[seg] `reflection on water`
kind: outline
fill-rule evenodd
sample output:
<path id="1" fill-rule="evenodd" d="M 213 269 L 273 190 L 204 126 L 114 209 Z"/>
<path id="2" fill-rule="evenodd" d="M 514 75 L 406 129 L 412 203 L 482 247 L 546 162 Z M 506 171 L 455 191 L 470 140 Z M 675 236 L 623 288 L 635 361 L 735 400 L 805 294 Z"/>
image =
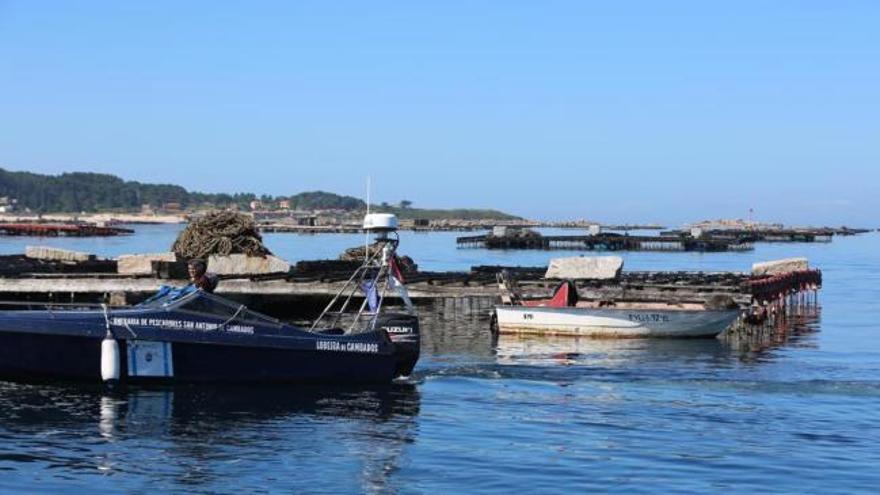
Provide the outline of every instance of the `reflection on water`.
<path id="1" fill-rule="evenodd" d="M 423 329 L 422 342 L 422 355 L 437 355 L 460 354 L 473 356 L 492 357 L 492 337 L 489 324 L 494 304 L 494 298 L 453 299 L 454 298 L 436 300 L 430 305 L 419 310 L 420 321 Z"/>
<path id="2" fill-rule="evenodd" d="M 694 359 L 717 358 L 725 356 L 726 352 L 724 345 L 715 339 L 590 339 L 566 337 L 545 337 L 506 335 L 501 335 L 497 337 L 496 350 L 499 364 L 550 364 L 600 366 L 607 368 L 622 367 L 630 367 L 636 364 L 655 361 L 669 362 L 671 360 L 683 362 Z"/>
<path id="3" fill-rule="evenodd" d="M 806 304 L 791 307 L 762 325 L 741 327 L 732 332 L 728 332 L 722 335 L 723 341 L 739 352 L 742 359 L 749 360 L 754 358 L 769 350 L 783 346 L 811 347 L 816 344 L 808 338 L 814 335 L 821 329 L 821 305 Z"/>
<path id="4" fill-rule="evenodd" d="M 101 474 L 167 478 L 184 485 L 223 488 L 223 482 L 231 476 L 265 476 L 276 466 L 294 462 L 320 470 L 324 476 L 334 473 L 372 491 L 386 491 L 389 474 L 397 470 L 404 448 L 418 437 L 414 419 L 420 412 L 419 390 L 412 384 L 398 384 L 365 390 L 295 387 L 179 387 L 156 389 L 133 389 L 110 395 L 97 388 L 68 385 L 35 385 L 0 382 L 0 471 L 24 461 L 69 474 L 61 477 Z M 352 464 L 350 451 L 358 451 L 358 463 Z M 318 475 L 318 471 L 302 474 L 305 481 Z"/>

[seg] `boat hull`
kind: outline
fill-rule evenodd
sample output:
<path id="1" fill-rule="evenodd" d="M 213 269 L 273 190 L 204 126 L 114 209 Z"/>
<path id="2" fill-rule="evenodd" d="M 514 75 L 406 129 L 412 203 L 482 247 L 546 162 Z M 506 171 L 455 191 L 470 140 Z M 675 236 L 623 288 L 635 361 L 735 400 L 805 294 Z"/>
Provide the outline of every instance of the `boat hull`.
<path id="1" fill-rule="evenodd" d="M 102 341 L 106 338 L 108 321 L 113 339 L 118 343 L 119 382 L 283 382 L 352 384 L 387 383 L 399 376 L 410 374 L 418 358 L 419 337 L 417 317 L 387 319 L 390 327 L 402 327 L 401 343 L 395 343 L 384 328 L 355 334 L 309 332 L 284 324 L 264 326 L 257 322 L 233 326 L 182 312 L 125 309 L 112 311 L 106 317 L 101 311 L 0 311 L 0 377 L 20 379 L 53 379 L 102 380 Z"/>
<path id="2" fill-rule="evenodd" d="M 139 375 L 132 373 L 131 362 L 137 358 L 132 355 L 132 341 L 119 340 L 121 382 L 290 382 L 313 383 L 386 383 L 392 380 L 399 365 L 394 357 L 384 359 L 365 354 L 340 352 L 329 355 L 323 353 L 300 350 L 170 342 L 168 346 L 172 372 L 168 374 Z M 101 338 L 60 335 L 0 332 L 0 376 L 17 379 L 46 379 L 101 380 Z"/>
<path id="3" fill-rule="evenodd" d="M 601 308 L 497 306 L 495 311 L 499 333 L 516 334 L 570 336 L 604 338 L 682 338 L 715 337 L 736 321 L 740 314 L 739 309 L 719 310 L 695 310 L 659 309 L 653 310 Z"/>

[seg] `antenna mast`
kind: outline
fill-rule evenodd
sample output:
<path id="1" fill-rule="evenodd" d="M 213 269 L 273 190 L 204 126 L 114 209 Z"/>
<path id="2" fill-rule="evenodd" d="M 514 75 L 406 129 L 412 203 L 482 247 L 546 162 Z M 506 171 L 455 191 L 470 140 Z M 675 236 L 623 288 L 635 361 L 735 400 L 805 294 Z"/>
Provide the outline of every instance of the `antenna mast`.
<path id="1" fill-rule="evenodd" d="M 368 174 L 367 179 L 366 202 L 366 215 L 369 216 L 370 214 L 371 190 L 371 178 Z M 364 253 L 365 255 L 365 259 L 369 257 L 368 253 L 369 247 L 369 231 L 365 229 L 365 249 Z"/>

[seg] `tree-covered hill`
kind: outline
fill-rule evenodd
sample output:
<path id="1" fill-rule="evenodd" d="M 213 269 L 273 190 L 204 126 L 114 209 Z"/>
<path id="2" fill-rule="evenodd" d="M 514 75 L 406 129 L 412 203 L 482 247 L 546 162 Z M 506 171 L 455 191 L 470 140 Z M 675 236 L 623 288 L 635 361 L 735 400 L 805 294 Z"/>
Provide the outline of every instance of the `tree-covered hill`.
<path id="1" fill-rule="evenodd" d="M 144 204 L 159 205 L 169 202 L 188 204 L 191 196 L 185 189 L 179 186 L 160 184 L 142 184 L 137 182 L 125 181 L 113 175 L 90 173 L 67 173 L 55 176 L 38 174 L 27 172 L 14 172 L 0 169 L 0 196 L 7 196 L 18 200 L 18 206 L 40 212 L 57 211 L 72 212 L 114 209 L 137 209 Z"/>
<path id="2" fill-rule="evenodd" d="M 253 200 L 261 201 L 266 208 L 278 208 L 281 200 L 287 200 L 289 209 L 302 210 L 333 210 L 358 211 L 366 209 L 366 203 L 358 198 L 320 191 L 303 192 L 289 196 L 258 196 L 252 193 L 238 193 L 234 194 L 191 192 L 180 186 L 168 184 L 150 184 L 125 180 L 110 174 L 76 172 L 57 175 L 48 175 L 25 172 L 10 171 L 0 168 L 0 196 L 18 200 L 17 207 L 41 213 L 54 212 L 78 213 L 83 212 L 120 211 L 139 211 L 144 204 L 156 209 L 175 202 L 184 210 L 205 207 L 223 208 L 234 205 L 247 210 Z M 395 213 L 402 218 L 441 219 L 510 219 L 519 218 L 494 210 L 459 209 L 443 210 L 412 208 L 412 201 L 404 200 L 394 207 L 386 203 L 374 206 L 375 210 Z"/>
<path id="3" fill-rule="evenodd" d="M 437 220 L 445 219 L 468 220 L 520 220 L 523 218 L 492 209 L 435 209 L 415 208 L 385 207 L 378 205 L 375 211 L 382 212 L 393 213 L 402 219 L 414 219 Z"/>
<path id="4" fill-rule="evenodd" d="M 358 198 L 320 191 L 313 191 L 299 193 L 286 199 L 290 202 L 290 208 L 304 210 L 333 209 L 338 209 L 350 211 L 366 209 L 366 203 Z"/>
<path id="5" fill-rule="evenodd" d="M 300 193 L 287 197 L 258 196 L 252 193 L 218 194 L 191 192 L 180 186 L 167 184 L 147 184 L 134 181 L 125 181 L 115 175 L 77 172 L 58 175 L 46 175 L 27 172 L 14 172 L 0 168 L 0 195 L 18 200 L 18 208 L 27 208 L 36 212 L 89 212 L 115 210 L 139 210 L 144 204 L 157 208 L 170 203 L 177 203 L 183 208 L 189 208 L 210 205 L 217 207 L 226 207 L 233 204 L 246 208 L 252 200 L 260 200 L 266 203 L 275 203 L 283 199 L 289 200 L 292 209 L 332 209 L 355 210 L 365 208 L 365 203 L 357 198 L 318 191 Z"/>

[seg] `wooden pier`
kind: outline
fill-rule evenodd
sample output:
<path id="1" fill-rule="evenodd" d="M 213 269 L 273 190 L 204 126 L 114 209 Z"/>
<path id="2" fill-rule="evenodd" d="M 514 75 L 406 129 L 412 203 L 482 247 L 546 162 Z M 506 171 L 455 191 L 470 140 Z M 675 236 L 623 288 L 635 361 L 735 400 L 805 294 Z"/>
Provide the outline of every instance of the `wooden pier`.
<path id="1" fill-rule="evenodd" d="M 695 251 L 703 252 L 748 251 L 754 248 L 753 244 L 739 239 L 693 238 L 677 236 L 635 236 L 606 233 L 592 235 L 574 236 L 513 235 L 503 236 L 486 235 L 458 237 L 456 241 L 458 247 L 463 248 L 556 250 L 557 249 L 599 251 Z"/>

